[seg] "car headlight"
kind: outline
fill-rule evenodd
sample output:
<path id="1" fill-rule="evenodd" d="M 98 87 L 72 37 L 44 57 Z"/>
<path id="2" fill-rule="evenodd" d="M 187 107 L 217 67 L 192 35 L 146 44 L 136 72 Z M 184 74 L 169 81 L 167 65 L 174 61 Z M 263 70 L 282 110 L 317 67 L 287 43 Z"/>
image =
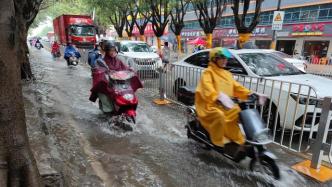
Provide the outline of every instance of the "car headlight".
<path id="1" fill-rule="evenodd" d="M 318 101 L 318 99 L 311 97 L 307 98 L 309 97 L 304 95 L 298 94 L 293 93 L 289 95 L 296 101 L 298 100 L 299 102 L 299 104 L 303 104 L 304 105 L 308 103 L 308 105 L 316 105 Z M 309 102 L 308 100 L 309 98 Z"/>
<path id="2" fill-rule="evenodd" d="M 133 100 L 134 99 L 134 95 L 132 94 L 127 94 L 123 95 L 123 98 L 127 100 Z"/>

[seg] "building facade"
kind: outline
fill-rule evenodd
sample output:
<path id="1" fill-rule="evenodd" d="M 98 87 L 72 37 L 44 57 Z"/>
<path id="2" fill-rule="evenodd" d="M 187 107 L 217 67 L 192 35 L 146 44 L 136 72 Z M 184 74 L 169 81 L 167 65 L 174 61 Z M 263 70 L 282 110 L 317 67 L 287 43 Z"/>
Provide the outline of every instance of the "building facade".
<path id="1" fill-rule="evenodd" d="M 284 23 L 282 30 L 276 32 L 277 38 L 277 50 L 282 51 L 290 55 L 300 55 L 308 58 L 314 56 L 321 58 L 324 57 L 331 57 L 332 51 L 332 0 L 281 0 L 281 11 L 285 11 Z M 269 48 L 271 44 L 273 32 L 271 27 L 273 18 L 273 14 L 277 7 L 278 0 L 264 0 L 262 6 L 262 11 L 259 24 L 253 32 L 252 39 L 259 48 Z M 231 7 L 231 0 L 229 2 L 221 20 L 220 21 L 213 34 L 213 46 L 232 46 L 235 44 L 238 34 L 234 24 L 234 19 Z M 185 27 L 182 33 L 183 43 L 186 47 L 186 41 L 198 37 L 204 37 L 204 33 L 200 27 L 193 8 L 190 4 L 185 20 Z M 256 1 L 251 1 L 251 2 L 246 21 L 248 24 L 252 21 Z"/>

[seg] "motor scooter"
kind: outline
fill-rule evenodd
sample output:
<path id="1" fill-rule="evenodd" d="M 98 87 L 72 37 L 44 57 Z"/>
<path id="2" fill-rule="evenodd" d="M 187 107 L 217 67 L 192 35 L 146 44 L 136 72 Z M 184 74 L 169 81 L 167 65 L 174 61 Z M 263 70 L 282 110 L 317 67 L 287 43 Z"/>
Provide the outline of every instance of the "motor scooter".
<path id="1" fill-rule="evenodd" d="M 35 46 L 39 51 L 42 47 L 43 49 L 43 46 L 40 42 L 36 42 L 35 45 Z"/>
<path id="2" fill-rule="evenodd" d="M 135 95 L 135 91 L 140 87 L 133 86 L 133 79 L 137 78 L 135 72 L 129 70 L 121 71 L 110 71 L 105 63 L 104 63 L 99 59 L 96 64 L 96 68 L 94 68 L 92 73 L 93 81 L 93 88 L 91 89 L 91 93 L 90 100 L 94 102 L 98 98 L 99 109 L 106 114 L 109 114 L 111 117 L 111 123 L 122 128 L 126 130 L 132 130 L 133 125 L 136 123 L 136 111 L 138 104 L 138 97 Z"/>
<path id="3" fill-rule="evenodd" d="M 249 166 L 249 170 L 253 171 L 266 173 L 272 176 L 276 179 L 280 179 L 280 171 L 278 166 L 276 162 L 277 157 L 266 148 L 266 145 L 273 142 L 269 139 L 268 130 L 258 111 L 255 107 L 258 96 L 252 95 L 245 101 L 241 101 L 235 98 L 233 99 L 235 103 L 237 103 L 241 109 L 240 115 L 240 124 L 239 124 L 242 129 L 246 139 L 246 143 L 243 145 L 239 145 L 233 142 L 226 143 L 224 147 L 220 147 L 213 144 L 210 139 L 209 134 L 203 127 L 200 123 L 196 114 L 195 106 L 188 106 L 187 113 L 187 125 L 185 126 L 187 130 L 187 134 L 188 138 L 192 139 L 198 142 L 203 144 L 207 149 L 211 149 L 221 154 L 227 158 L 235 162 L 239 162 L 243 160 L 248 156 L 251 160 Z M 240 146 L 243 146 L 244 150 L 242 151 L 238 151 Z M 192 89 L 188 88 L 187 91 Z"/>
<path id="4" fill-rule="evenodd" d="M 79 58 L 77 56 L 74 52 L 70 52 L 69 55 L 68 59 L 65 61 L 67 61 L 67 65 L 70 66 L 77 66 L 79 62 Z"/>

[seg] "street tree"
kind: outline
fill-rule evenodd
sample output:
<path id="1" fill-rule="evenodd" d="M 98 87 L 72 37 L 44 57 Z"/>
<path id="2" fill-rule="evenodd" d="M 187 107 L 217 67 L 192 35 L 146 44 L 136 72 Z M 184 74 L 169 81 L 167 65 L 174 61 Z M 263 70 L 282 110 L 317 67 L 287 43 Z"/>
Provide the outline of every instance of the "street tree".
<path id="1" fill-rule="evenodd" d="M 129 10 L 127 12 L 126 19 L 125 30 L 127 34 L 129 39 L 131 40 L 133 32 L 133 31 L 136 21 L 138 15 L 138 11 L 136 7 L 136 2 L 132 0 L 129 0 L 128 2 L 128 6 Z"/>
<path id="2" fill-rule="evenodd" d="M 117 33 L 119 37 L 119 38 L 123 38 L 123 31 L 126 24 L 127 16 L 127 11 L 125 6 L 124 8 L 124 4 L 120 2 L 115 2 L 112 5 L 109 18 Z"/>
<path id="3" fill-rule="evenodd" d="M 0 186 L 31 186 L 36 187 L 41 186 L 40 177 L 35 160 L 31 151 L 27 134 L 25 119 L 25 113 L 23 105 L 22 84 L 20 80 L 20 70 L 21 64 L 25 63 L 26 57 L 25 50 L 28 30 L 35 18 L 39 10 L 42 0 L 7 0 L 5 1 L 0 1 L 0 10 L 1 14 L 0 25 L 0 39 L 2 42 L 0 46 L 0 107 Z"/>
<path id="4" fill-rule="evenodd" d="M 212 37 L 213 31 L 217 25 L 222 16 L 223 13 L 226 7 L 226 0 L 192 0 L 192 2 L 195 12 L 196 15 L 200 25 L 207 37 L 207 46 L 208 48 L 212 48 Z"/>
<path id="5" fill-rule="evenodd" d="M 171 25 L 170 27 L 173 32 L 176 36 L 178 45 L 178 52 L 181 53 L 181 32 L 184 27 L 184 17 L 186 14 L 190 1 L 188 0 L 173 0 L 171 4 L 172 9 L 171 14 Z"/>
<path id="6" fill-rule="evenodd" d="M 160 37 L 163 36 L 165 29 L 170 21 L 169 18 L 171 11 L 170 4 L 170 0 L 150 0 L 149 2 L 151 10 L 151 18 L 152 26 L 154 33 L 157 38 L 158 48 L 159 52 L 161 49 L 161 42 Z"/>
<path id="7" fill-rule="evenodd" d="M 234 14 L 235 24 L 239 34 L 238 43 L 239 47 L 242 48 L 243 44 L 249 41 L 251 37 L 252 33 L 252 32 L 256 27 L 259 22 L 259 20 L 261 12 L 261 7 L 263 0 L 256 0 L 256 3 L 254 15 L 251 21 L 251 23 L 246 23 L 246 19 L 248 11 L 250 4 L 250 0 L 233 0 L 233 4 L 232 9 Z M 240 15 L 239 11 L 240 4 L 243 4 L 243 11 L 241 15 Z"/>
<path id="8" fill-rule="evenodd" d="M 138 28 L 140 35 L 140 39 L 141 41 L 145 41 L 145 35 L 144 37 L 145 30 L 151 18 L 151 13 L 149 3 L 150 0 L 139 0 L 137 4 L 136 2 L 136 8 L 138 12 L 137 18 L 135 21 L 136 27 Z"/>
<path id="9" fill-rule="evenodd" d="M 105 23 L 105 21 L 110 22 L 114 27 L 120 39 L 121 38 L 123 37 L 123 31 L 126 23 L 127 7 L 127 0 L 111 0 L 107 1 L 103 0 L 86 0 L 91 8 L 94 7 L 96 10 L 96 17 L 103 23 Z"/>

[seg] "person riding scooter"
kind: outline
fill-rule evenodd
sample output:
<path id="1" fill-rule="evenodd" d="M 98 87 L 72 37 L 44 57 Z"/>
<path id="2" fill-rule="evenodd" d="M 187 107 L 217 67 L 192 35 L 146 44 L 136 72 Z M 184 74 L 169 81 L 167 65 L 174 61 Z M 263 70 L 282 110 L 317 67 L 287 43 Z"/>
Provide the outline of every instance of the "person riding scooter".
<path id="1" fill-rule="evenodd" d="M 56 42 L 58 41 L 54 41 L 51 48 L 52 48 L 51 52 L 54 58 L 59 57 L 61 56 L 60 49 L 60 45 Z"/>
<path id="2" fill-rule="evenodd" d="M 208 68 L 203 73 L 195 94 L 195 105 L 198 117 L 199 120 L 203 127 L 209 134 L 212 143 L 221 148 L 230 141 L 230 142 L 242 145 L 245 143 L 245 139 L 241 132 L 240 128 L 238 124 L 239 118 L 239 113 L 241 110 L 238 105 L 234 104 L 231 98 L 236 98 L 245 100 L 253 93 L 239 83 L 235 81 L 231 73 L 225 69 L 228 59 L 232 57 L 231 53 L 225 48 L 218 47 L 211 50 L 210 53 L 210 60 Z M 262 102 L 264 100 L 264 96 L 260 94 L 257 94 Z M 240 149 L 237 151 L 244 151 Z"/>
<path id="3" fill-rule="evenodd" d="M 91 94 L 89 100 L 95 102 L 98 97 L 101 101 L 110 101 L 107 108 L 111 109 L 108 111 L 110 114 L 114 107 L 112 107 L 114 98 L 107 98 L 110 96 L 108 87 L 109 85 L 109 81 L 104 74 L 109 74 L 115 71 L 133 71 L 129 67 L 125 66 L 123 62 L 117 58 L 117 49 L 114 43 L 109 41 L 104 41 L 103 50 L 105 51 L 105 55 L 104 59 L 98 58 L 92 71 L 93 83 L 93 87 L 91 90 Z M 143 87 L 141 82 L 136 74 L 130 79 L 130 85 L 133 91 L 136 92 L 136 90 Z M 104 102 L 102 103 L 108 103 Z"/>
<path id="4" fill-rule="evenodd" d="M 104 41 L 103 47 L 105 52 L 104 60 L 107 65 L 111 71 L 112 70 L 117 71 L 130 70 L 130 68 L 128 67 L 119 59 L 117 57 L 118 52 L 117 47 L 114 42 L 110 41 Z"/>
<path id="5" fill-rule="evenodd" d="M 43 48 L 43 46 L 39 39 L 37 39 L 34 45 L 37 49 L 39 49 Z"/>
<path id="6" fill-rule="evenodd" d="M 66 47 L 64 51 L 64 58 L 67 62 L 67 65 L 69 65 L 69 61 L 70 57 L 75 56 L 77 59 L 81 57 L 81 55 L 77 49 L 71 44 L 73 43 L 68 42 Z"/>
<path id="7" fill-rule="evenodd" d="M 96 43 L 94 49 L 90 50 L 88 53 L 88 64 L 90 65 L 91 69 L 95 68 L 96 62 L 97 60 L 102 58 L 102 55 L 100 49 L 100 44 L 98 43 Z"/>

